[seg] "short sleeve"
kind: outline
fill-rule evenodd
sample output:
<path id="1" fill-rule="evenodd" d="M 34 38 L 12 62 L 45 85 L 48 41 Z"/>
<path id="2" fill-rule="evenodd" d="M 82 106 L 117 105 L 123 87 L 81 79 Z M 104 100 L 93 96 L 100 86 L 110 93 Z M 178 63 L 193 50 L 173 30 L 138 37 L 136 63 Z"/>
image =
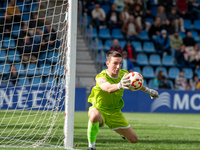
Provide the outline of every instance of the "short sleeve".
<path id="1" fill-rule="evenodd" d="M 104 77 L 100 77 L 96 79 L 96 83 L 100 88 L 101 86 L 101 85 L 107 82 L 108 82 Z"/>

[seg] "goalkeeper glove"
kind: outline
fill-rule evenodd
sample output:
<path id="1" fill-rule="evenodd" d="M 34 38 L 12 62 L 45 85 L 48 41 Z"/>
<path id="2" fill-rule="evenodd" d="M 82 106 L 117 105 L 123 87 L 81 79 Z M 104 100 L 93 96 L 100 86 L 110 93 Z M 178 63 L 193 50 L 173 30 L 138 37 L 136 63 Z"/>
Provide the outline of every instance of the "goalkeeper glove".
<path id="1" fill-rule="evenodd" d="M 147 88 L 143 91 L 146 93 L 150 95 L 151 99 L 156 98 L 160 97 L 159 96 L 158 92 L 156 90 L 150 89 L 146 87 Z"/>
<path id="2" fill-rule="evenodd" d="M 118 89 L 129 89 L 129 87 L 131 84 L 131 82 L 129 78 L 128 80 L 129 77 L 126 73 L 122 78 L 120 82 L 118 84 Z"/>

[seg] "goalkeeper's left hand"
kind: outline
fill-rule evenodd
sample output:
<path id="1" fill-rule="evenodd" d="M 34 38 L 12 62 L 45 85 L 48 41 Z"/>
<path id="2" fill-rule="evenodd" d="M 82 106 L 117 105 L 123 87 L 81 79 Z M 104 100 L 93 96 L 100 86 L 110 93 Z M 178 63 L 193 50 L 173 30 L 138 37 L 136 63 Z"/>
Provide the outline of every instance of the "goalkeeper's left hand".
<path id="1" fill-rule="evenodd" d="M 151 99 L 156 98 L 160 97 L 159 96 L 158 92 L 156 90 L 150 89 L 146 87 L 147 88 L 143 91 L 150 95 Z"/>

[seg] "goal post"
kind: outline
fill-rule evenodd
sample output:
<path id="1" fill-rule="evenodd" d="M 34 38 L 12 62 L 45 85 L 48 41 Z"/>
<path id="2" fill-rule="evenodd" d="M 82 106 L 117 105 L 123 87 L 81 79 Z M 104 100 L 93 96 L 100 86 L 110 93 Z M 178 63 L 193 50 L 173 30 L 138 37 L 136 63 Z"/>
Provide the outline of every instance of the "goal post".
<path id="1" fill-rule="evenodd" d="M 68 3 L 68 14 L 69 12 L 68 19 L 68 58 L 67 56 L 68 63 L 67 65 L 69 66 L 67 71 L 66 82 L 66 91 L 68 96 L 66 96 L 65 105 L 65 118 L 64 133 L 65 137 L 64 142 L 64 147 L 68 149 L 73 148 L 74 130 L 74 111 L 75 95 L 75 91 L 76 65 L 76 51 L 77 31 L 77 13 L 78 7 L 77 9 L 78 3 L 78 1 L 76 0 L 69 0 Z"/>

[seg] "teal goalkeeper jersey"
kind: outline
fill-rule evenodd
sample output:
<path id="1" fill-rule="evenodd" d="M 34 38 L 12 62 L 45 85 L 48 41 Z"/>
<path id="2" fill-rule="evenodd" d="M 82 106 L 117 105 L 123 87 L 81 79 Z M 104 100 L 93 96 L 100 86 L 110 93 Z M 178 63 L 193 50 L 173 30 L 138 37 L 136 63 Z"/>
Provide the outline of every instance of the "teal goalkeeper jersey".
<path id="1" fill-rule="evenodd" d="M 102 90 L 101 87 L 102 84 L 108 82 L 111 84 L 115 84 L 120 82 L 122 77 L 123 77 L 125 73 L 129 73 L 129 72 L 123 69 L 120 69 L 118 78 L 114 78 L 108 75 L 110 74 L 107 73 L 107 69 L 106 69 L 101 72 L 101 73 L 97 75 L 95 79 L 96 81 L 96 86 L 93 87 L 90 95 L 88 99 L 88 103 L 89 101 L 93 106 L 94 107 L 100 110 L 110 113 L 115 112 L 119 110 L 124 106 L 124 102 L 122 99 L 124 89 L 122 89 L 118 91 L 113 93 L 109 93 L 105 91 Z"/>

